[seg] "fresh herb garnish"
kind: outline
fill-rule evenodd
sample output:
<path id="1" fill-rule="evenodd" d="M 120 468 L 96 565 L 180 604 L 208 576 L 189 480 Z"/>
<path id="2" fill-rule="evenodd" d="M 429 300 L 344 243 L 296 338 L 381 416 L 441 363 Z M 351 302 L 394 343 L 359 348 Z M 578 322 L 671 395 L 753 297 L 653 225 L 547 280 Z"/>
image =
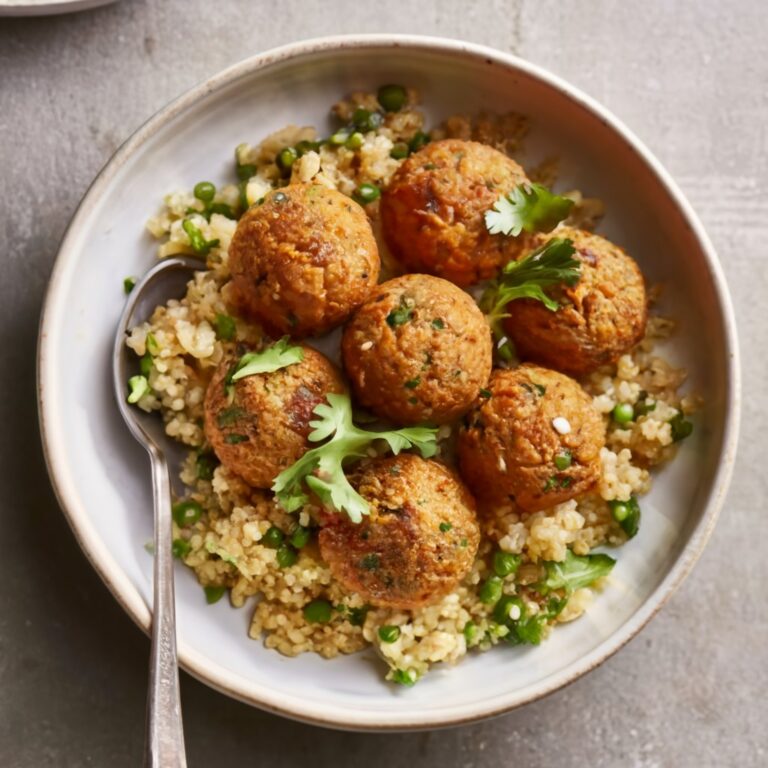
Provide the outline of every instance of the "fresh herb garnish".
<path id="1" fill-rule="evenodd" d="M 378 569 L 380 565 L 380 556 L 375 553 L 371 553 L 365 555 L 360 562 L 360 567 L 366 570 L 372 571 Z"/>
<path id="2" fill-rule="evenodd" d="M 241 358 L 232 374 L 228 378 L 230 382 L 237 381 L 248 376 L 263 373 L 270 373 L 299 362 L 303 361 L 304 353 L 302 347 L 290 344 L 289 337 L 285 336 L 271 346 L 260 352 L 246 354 Z"/>
<path id="3" fill-rule="evenodd" d="M 625 501 L 614 500 L 609 502 L 609 505 L 612 515 L 630 540 L 638 533 L 641 515 L 640 506 L 635 496 L 631 495 L 629 500 Z"/>
<path id="4" fill-rule="evenodd" d="M 285 511 L 292 512 L 304 505 L 309 500 L 304 490 L 304 484 L 320 498 L 323 503 L 333 509 L 346 512 L 352 522 L 359 522 L 369 511 L 369 505 L 352 487 L 345 477 L 342 464 L 347 460 L 366 456 L 368 445 L 377 440 L 385 440 L 394 455 L 407 448 L 417 448 L 425 459 L 436 453 L 436 428 L 416 427 L 384 432 L 374 432 L 361 429 L 353 424 L 351 403 L 349 395 L 331 393 L 327 395 L 327 402 L 319 404 L 313 411 L 318 418 L 310 423 L 314 430 L 309 436 L 310 442 L 319 442 L 331 438 L 326 443 L 308 451 L 295 463 L 276 477 L 272 489 Z"/>
<path id="5" fill-rule="evenodd" d="M 236 332 L 236 324 L 234 319 L 230 316 L 222 314 L 217 314 L 215 320 L 214 326 L 216 335 L 219 340 L 226 341 L 231 341 L 235 338 Z"/>
<path id="6" fill-rule="evenodd" d="M 205 586 L 204 590 L 206 601 L 209 605 L 217 603 L 225 594 L 227 588 L 223 586 Z"/>
<path id="7" fill-rule="evenodd" d="M 123 288 L 126 295 L 131 293 L 131 292 L 135 286 L 136 282 L 136 278 L 132 277 L 126 277 L 123 281 Z"/>
<path id="8" fill-rule="evenodd" d="M 150 387 L 146 376 L 142 375 L 137 375 L 129 378 L 128 382 L 129 392 L 127 398 L 127 402 L 131 404 L 137 404 L 142 397 L 150 392 Z"/>
<path id="9" fill-rule="evenodd" d="M 487 389 L 481 388 L 479 391 L 480 396 L 487 399 L 491 397 L 492 395 L 491 391 Z"/>
<path id="10" fill-rule="evenodd" d="M 386 318 L 386 321 L 389 326 L 393 328 L 406 323 L 412 318 L 413 312 L 413 307 L 407 304 L 405 297 L 401 297 L 399 306 L 396 308 L 390 311 Z"/>
<path id="11" fill-rule="evenodd" d="M 675 416 L 670 419 L 668 423 L 670 424 L 672 432 L 672 438 L 674 442 L 678 442 L 690 436 L 693 431 L 693 425 L 691 421 L 686 420 L 682 412 L 678 412 Z"/>
<path id="12" fill-rule="evenodd" d="M 543 581 L 539 582 L 535 587 L 543 596 L 554 590 L 562 589 L 569 594 L 580 588 L 589 586 L 598 579 L 608 575 L 614 566 L 616 561 L 606 554 L 592 554 L 584 556 L 578 556 L 567 550 L 565 561 L 559 562 L 548 561 L 544 563 L 546 575 Z"/>
<path id="13" fill-rule="evenodd" d="M 219 245 L 220 239 L 206 240 L 201 231 L 194 223 L 191 219 L 184 219 L 182 223 L 182 227 L 188 237 L 191 246 L 196 254 L 201 256 L 205 256 L 209 253 L 210 249 Z"/>
<path id="14" fill-rule="evenodd" d="M 191 544 L 185 539 L 181 538 L 173 539 L 172 546 L 172 554 L 174 558 L 181 559 L 188 555 L 191 550 Z"/>
<path id="15" fill-rule="evenodd" d="M 439 530 L 444 533 L 449 531 L 451 530 L 453 526 L 450 522 L 441 522 L 439 525 Z"/>
<path id="16" fill-rule="evenodd" d="M 520 261 L 510 261 L 503 269 L 499 278 L 493 281 L 483 294 L 480 304 L 491 327 L 499 351 L 503 354 L 502 349 L 510 354 L 509 343 L 503 331 L 502 322 L 508 316 L 507 305 L 513 300 L 525 298 L 541 301 L 549 311 L 556 311 L 561 305 L 545 293 L 544 289 L 563 284 L 572 286 L 579 280 L 581 263 L 572 257 L 575 252 L 571 239 L 553 238 Z"/>
<path id="17" fill-rule="evenodd" d="M 491 234 L 501 234 L 517 236 L 523 231 L 530 233 L 551 231 L 561 221 L 567 217 L 574 203 L 568 198 L 554 194 L 541 184 L 520 184 L 508 194 L 501 197 L 485 215 L 486 227 Z"/>

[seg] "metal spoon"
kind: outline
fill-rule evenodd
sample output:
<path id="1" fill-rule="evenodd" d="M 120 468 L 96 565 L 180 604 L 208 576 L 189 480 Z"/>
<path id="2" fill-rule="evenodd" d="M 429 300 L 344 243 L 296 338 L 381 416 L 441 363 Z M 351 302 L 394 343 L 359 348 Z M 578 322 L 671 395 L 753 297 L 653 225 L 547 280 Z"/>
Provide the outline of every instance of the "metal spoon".
<path id="1" fill-rule="evenodd" d="M 154 502 L 154 544 L 153 611 L 149 686 L 147 708 L 147 727 L 144 764 L 146 768 L 186 768 L 186 761 L 181 713 L 177 657 L 172 545 L 171 479 L 167 457 L 169 445 L 161 419 L 126 403 L 128 377 L 138 372 L 138 359 L 125 345 L 128 329 L 148 318 L 156 307 L 171 298 L 182 297 L 193 270 L 202 268 L 198 260 L 176 257 L 162 262 L 149 271 L 131 292 L 117 329 L 113 355 L 113 383 L 119 409 L 132 434 L 148 451 L 151 462 Z"/>

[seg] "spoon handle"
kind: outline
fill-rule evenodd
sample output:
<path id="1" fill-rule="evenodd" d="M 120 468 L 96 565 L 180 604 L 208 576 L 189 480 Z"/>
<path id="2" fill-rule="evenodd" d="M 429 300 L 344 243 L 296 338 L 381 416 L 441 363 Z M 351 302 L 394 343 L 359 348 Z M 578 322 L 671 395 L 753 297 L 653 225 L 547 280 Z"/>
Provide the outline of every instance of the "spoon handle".
<path id="1" fill-rule="evenodd" d="M 186 762 L 181 712 L 179 679 L 177 661 L 175 607 L 172 544 L 172 515 L 170 477 L 167 462 L 158 452 L 150 450 L 154 498 L 154 542 L 155 546 L 150 674 L 147 710 L 147 735 L 144 768 L 186 768 Z"/>

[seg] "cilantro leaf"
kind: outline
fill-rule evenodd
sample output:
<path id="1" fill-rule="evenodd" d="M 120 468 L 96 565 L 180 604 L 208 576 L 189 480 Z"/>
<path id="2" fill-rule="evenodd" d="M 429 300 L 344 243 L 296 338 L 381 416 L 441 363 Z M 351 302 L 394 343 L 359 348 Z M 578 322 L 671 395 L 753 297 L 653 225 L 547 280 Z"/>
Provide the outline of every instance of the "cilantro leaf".
<path id="1" fill-rule="evenodd" d="M 229 379 L 233 382 L 249 376 L 261 373 L 270 373 L 299 362 L 303 361 L 304 353 L 302 347 L 289 344 L 289 337 L 285 336 L 270 347 L 260 352 L 244 354 Z"/>
<path id="2" fill-rule="evenodd" d="M 507 343 L 501 321 L 508 317 L 507 306 L 513 300 L 527 298 L 540 301 L 551 311 L 556 311 L 560 306 L 558 302 L 547 295 L 544 289 L 563 284 L 571 286 L 577 283 L 580 277 L 581 262 L 572 257 L 575 251 L 571 239 L 553 238 L 524 258 L 518 261 L 510 261 L 503 269 L 498 279 L 492 282 L 481 297 L 480 305 L 485 313 L 495 339 L 500 343 Z"/>
<path id="3" fill-rule="evenodd" d="M 556 195 L 543 186 L 535 183 L 519 185 L 505 196 L 501 197 L 485 215 L 486 227 L 491 234 L 500 234 L 518 236 L 523 230 L 530 233 L 537 232 L 549 232 L 561 221 L 567 217 L 574 203 L 568 198 Z"/>
<path id="4" fill-rule="evenodd" d="M 583 556 L 576 556 L 569 549 L 563 562 L 545 562 L 546 578 L 535 586 L 541 594 L 546 594 L 554 590 L 562 589 L 569 594 L 580 588 L 587 587 L 600 578 L 608 575 L 614 566 L 616 561 L 606 554 L 594 554 Z"/>
<path id="5" fill-rule="evenodd" d="M 318 419 L 310 422 L 313 429 L 309 436 L 309 441 L 318 442 L 329 439 L 325 444 L 309 450 L 295 463 L 276 477 L 272 489 L 281 505 L 288 513 L 297 510 L 309 501 L 303 485 L 314 492 L 326 506 L 346 513 L 352 522 L 360 522 L 363 515 L 369 514 L 369 505 L 348 482 L 343 470 L 345 460 L 366 457 L 369 445 L 376 440 L 385 440 L 394 455 L 407 448 L 417 448 L 425 459 L 436 454 L 436 428 L 416 427 L 383 432 L 373 432 L 359 428 L 353 424 L 351 401 L 349 395 L 330 393 L 327 397 L 327 403 L 321 403 L 313 410 Z"/>

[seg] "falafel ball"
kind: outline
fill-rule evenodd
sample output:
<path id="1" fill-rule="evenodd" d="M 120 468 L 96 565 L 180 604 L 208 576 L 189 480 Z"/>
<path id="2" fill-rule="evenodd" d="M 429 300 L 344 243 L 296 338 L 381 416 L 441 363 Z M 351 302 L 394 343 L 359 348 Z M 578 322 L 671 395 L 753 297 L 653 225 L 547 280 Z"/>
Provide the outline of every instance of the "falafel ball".
<path id="1" fill-rule="evenodd" d="M 441 424 L 455 419 L 469 408 L 490 376 L 492 361 L 492 341 L 489 327 L 482 313 L 469 295 L 448 281 L 428 275 L 408 274 L 383 283 L 346 326 L 342 342 L 344 365 L 358 401 L 378 415 L 399 424 L 426 422 Z"/>
<path id="2" fill-rule="evenodd" d="M 251 207 L 239 221 L 229 249 L 229 259 L 235 301 L 273 335 L 289 334 L 295 338 L 322 334 L 343 323 L 354 310 L 364 302 L 378 281 L 380 262 L 377 246 L 367 215 L 355 201 L 339 192 L 316 184 L 296 184 L 270 192 L 262 204 Z"/>
<path id="3" fill-rule="evenodd" d="M 581 277 L 574 286 L 563 286 L 558 293 L 563 306 L 555 312 L 550 311 L 539 301 L 524 299 L 511 302 L 507 309 L 509 316 L 505 322 L 505 330 L 514 343 L 519 357 L 577 376 L 582 375 L 615 361 L 643 338 L 647 319 L 647 299 L 643 276 L 637 264 L 624 250 L 602 237 L 582 230 L 562 227 L 556 231 L 557 237 L 570 238 L 576 251 L 574 257 L 581 262 Z M 536 236 L 533 248 L 547 242 L 548 236 Z"/>
<path id="4" fill-rule="evenodd" d="M 228 384 L 227 380 L 236 360 L 224 360 L 215 371 L 207 390 L 204 406 L 205 414 L 204 425 L 206 438 L 222 464 L 255 488 L 270 488 L 275 477 L 301 457 L 311 447 L 308 438 L 314 408 L 325 400 L 328 393 L 343 393 L 345 388 L 339 371 L 324 355 L 307 346 L 303 346 L 303 360 L 273 372 L 250 375 Z"/>
<path id="5" fill-rule="evenodd" d="M 370 514 L 356 525 L 343 514 L 324 513 L 319 534 L 320 551 L 335 578 L 347 590 L 358 593 L 367 601 L 377 606 L 405 609 L 413 609 L 436 601 L 453 590 L 471 569 L 481 539 L 473 498 L 455 473 L 442 464 L 410 454 L 402 454 L 395 457 L 366 461 L 357 465 L 349 475 L 350 484 L 370 503 Z"/>
<path id="6" fill-rule="evenodd" d="M 458 457 L 461 476 L 483 502 L 496 503 L 509 499 L 526 511 L 535 511 L 552 507 L 585 492 L 598 480 L 600 472 L 600 452 L 605 443 L 605 430 L 602 418 L 589 396 L 576 381 L 560 373 L 525 363 L 514 370 L 495 370 L 488 386 L 489 397 L 481 399 L 467 416 L 458 437 Z"/>
<path id="7" fill-rule="evenodd" d="M 380 208 L 384 236 L 394 256 L 410 271 L 434 274 L 463 286 L 493 277 L 501 266 L 517 255 L 524 239 L 491 235 L 486 228 L 484 215 L 502 195 L 529 181 L 522 167 L 506 155 L 491 147 L 477 142 L 454 139 L 446 139 L 430 143 L 403 162 L 382 197 Z"/>

